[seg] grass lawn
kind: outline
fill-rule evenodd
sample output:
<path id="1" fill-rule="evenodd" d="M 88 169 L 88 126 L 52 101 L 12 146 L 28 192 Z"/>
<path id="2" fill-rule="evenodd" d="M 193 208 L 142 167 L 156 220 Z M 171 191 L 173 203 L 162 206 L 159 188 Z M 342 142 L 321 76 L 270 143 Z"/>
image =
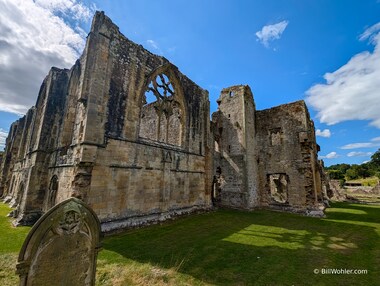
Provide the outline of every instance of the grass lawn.
<path id="1" fill-rule="evenodd" d="M 16 228 L 11 226 L 10 219 L 6 215 L 12 210 L 6 205 L 0 202 L 0 286 L 18 285 L 19 281 L 18 277 L 15 273 L 15 267 L 19 251 L 31 227 L 20 227 Z"/>
<path id="2" fill-rule="evenodd" d="M 380 285 L 380 205 L 365 205 L 342 203 L 335 203 L 327 211 L 327 219 L 317 219 L 290 214 L 266 211 L 244 212 L 232 210 L 224 210 L 186 217 L 159 225 L 128 231 L 122 234 L 106 237 L 103 241 L 103 249 L 98 255 L 97 285 L 366 285 Z M 13 272 L 14 260 L 28 229 L 24 228 L 11 229 L 4 215 L 9 211 L 5 205 L 0 204 L 0 254 L 0 285 L 15 285 L 17 280 Z M 367 269 L 368 274 L 357 275 L 351 274 L 314 274 L 315 269 L 320 272 L 330 269 Z"/>

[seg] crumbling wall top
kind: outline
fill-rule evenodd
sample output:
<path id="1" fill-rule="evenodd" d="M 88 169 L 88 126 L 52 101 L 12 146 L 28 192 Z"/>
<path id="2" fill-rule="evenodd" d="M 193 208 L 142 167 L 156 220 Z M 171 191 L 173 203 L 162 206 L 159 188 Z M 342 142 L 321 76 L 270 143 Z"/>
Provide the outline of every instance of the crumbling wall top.
<path id="1" fill-rule="evenodd" d="M 249 86 L 247 85 L 234 85 L 236 86 L 232 86 L 225 88 L 223 88 L 217 101 L 219 107 L 222 104 L 227 104 L 237 96 L 243 96 L 246 101 L 251 102 L 254 104 L 253 94 Z"/>

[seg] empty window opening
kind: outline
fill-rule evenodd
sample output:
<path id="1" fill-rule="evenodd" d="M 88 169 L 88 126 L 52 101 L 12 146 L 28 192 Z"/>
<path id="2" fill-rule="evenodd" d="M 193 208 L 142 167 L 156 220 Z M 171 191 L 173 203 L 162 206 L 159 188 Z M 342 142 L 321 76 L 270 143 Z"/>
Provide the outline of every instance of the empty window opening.
<path id="1" fill-rule="evenodd" d="M 182 129 L 182 110 L 178 101 L 176 101 L 176 97 L 175 90 L 171 81 L 166 73 L 155 75 L 147 87 L 144 95 L 142 101 L 143 106 L 141 111 L 140 122 L 139 137 L 162 142 L 174 145 L 181 145 Z"/>
<path id="2" fill-rule="evenodd" d="M 271 197 L 275 202 L 280 203 L 286 203 L 288 199 L 288 176 L 285 174 L 272 174 L 268 176 Z"/>

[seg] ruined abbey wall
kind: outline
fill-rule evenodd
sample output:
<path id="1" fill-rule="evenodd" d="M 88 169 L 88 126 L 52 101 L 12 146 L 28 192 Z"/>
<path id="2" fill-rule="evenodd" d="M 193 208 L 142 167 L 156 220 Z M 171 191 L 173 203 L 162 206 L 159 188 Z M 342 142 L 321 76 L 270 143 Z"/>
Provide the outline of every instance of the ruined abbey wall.
<path id="1" fill-rule="evenodd" d="M 318 206 L 321 200 L 321 181 L 317 158 L 318 148 L 315 141 L 314 127 L 303 101 L 257 112 L 250 87 L 243 85 L 234 86 L 223 89 L 218 100 L 218 110 L 210 117 L 210 106 L 207 92 L 189 79 L 165 58 L 153 54 L 126 38 L 104 13 L 97 11 L 82 55 L 70 70 L 52 68 L 41 86 L 36 105 L 11 126 L 0 170 L 0 195 L 16 209 L 12 213 L 16 224 L 32 224 L 42 214 L 58 203 L 70 197 L 80 198 L 92 207 L 101 221 L 103 232 L 163 220 L 173 216 L 209 209 L 213 206 L 223 206 L 244 209 L 267 207 L 304 213 Z"/>
<path id="2" fill-rule="evenodd" d="M 209 131 L 209 108 L 208 93 L 179 72 L 177 68 L 162 57 L 156 56 L 124 37 L 113 23 L 102 13 L 96 13 L 83 55 L 70 71 L 53 68 L 43 83 L 30 124 L 24 128 L 28 115 L 18 121 L 10 134 L 16 133 L 10 141 L 25 148 L 12 148 L 12 144 L 7 144 L 6 154 L 11 153 L 11 158 L 4 165 L 6 180 L 1 181 L 4 187 L 8 185 L 7 180 L 15 180 L 17 185 L 10 187 L 23 195 L 18 206 L 18 219 L 21 224 L 33 221 L 38 215 L 64 199 L 73 196 L 83 199 L 96 211 L 105 228 L 109 229 L 140 223 L 138 218 L 144 216 L 153 221 L 173 215 L 210 207 L 210 195 L 211 185 L 211 151 Z M 150 118 L 155 113 L 159 120 L 150 120 L 145 99 L 147 91 L 152 82 L 157 83 L 164 74 L 172 94 L 157 97 L 156 108 L 152 108 Z M 4 196 L 11 200 L 18 197 L 4 188 Z M 26 143 L 20 144 L 18 140 L 30 140 Z"/>
<path id="3" fill-rule="evenodd" d="M 256 155 L 255 106 L 253 100 L 253 96 L 249 87 L 241 85 L 223 89 L 218 100 L 218 111 L 212 114 L 213 132 L 215 142 L 214 165 L 214 196 L 218 204 L 225 206 L 248 209 L 258 206 L 258 182 L 256 164 Z"/>
<path id="4" fill-rule="evenodd" d="M 206 151 L 210 149 L 209 142 L 209 107 L 208 94 L 179 72 L 177 68 L 163 58 L 154 55 L 125 38 L 106 17 L 96 20 L 87 44 L 93 49 L 88 53 L 92 64 L 87 72 L 92 76 L 89 83 L 87 123 L 84 132 L 84 141 L 87 146 L 82 158 L 86 165 L 83 170 L 82 181 L 88 180 L 88 187 L 78 187 L 76 191 L 88 194 L 86 200 L 97 212 L 103 222 L 113 221 L 110 225 L 124 226 L 129 223 L 126 219 L 131 217 L 150 216 L 153 220 L 160 216 L 170 215 L 179 212 L 188 212 L 198 208 L 203 209 L 210 206 L 210 198 L 205 190 L 210 189 L 210 178 L 207 174 L 210 163 Z M 151 83 L 160 80 L 160 75 L 165 75 L 171 83 L 174 99 L 158 103 L 158 108 L 150 111 L 158 117 L 156 121 L 150 119 L 145 105 L 147 89 Z M 176 139 L 166 136 L 169 129 L 175 125 L 181 125 Z M 181 116 L 174 112 L 169 115 L 167 110 L 175 107 L 181 111 Z"/>
<path id="5" fill-rule="evenodd" d="M 261 204 L 277 209 L 303 212 L 314 207 L 322 201 L 321 192 L 321 181 L 319 164 L 317 160 L 318 147 L 315 140 L 314 124 L 311 120 L 306 106 L 303 101 L 298 101 L 293 103 L 281 105 L 276 107 L 256 112 L 257 132 L 257 146 L 259 147 L 258 158 L 258 165 L 260 181 L 261 199 Z"/>
<path id="6" fill-rule="evenodd" d="M 24 117 L 12 124 L 9 140 L 5 152 L 7 159 L 3 161 L 1 187 L 3 190 L 3 194 L 12 206 L 18 206 L 18 211 L 20 214 L 19 220 L 24 219 L 22 214 L 28 214 L 27 219 L 34 220 L 40 216 L 43 210 L 45 195 L 49 178 L 50 167 L 49 162 L 51 158 L 51 154 L 57 145 L 59 127 L 63 120 L 62 117 L 66 98 L 61 94 L 65 94 L 68 81 L 68 70 L 61 70 L 53 67 L 41 86 L 36 106 L 31 108 Z"/>
<path id="7" fill-rule="evenodd" d="M 213 193 L 216 204 L 223 206 L 248 209 L 264 207 L 293 212 L 306 212 L 317 209 L 322 200 L 320 168 L 317 158 L 318 147 L 315 140 L 314 126 L 304 102 L 300 101 L 264 110 L 256 110 L 252 94 L 249 87 L 240 85 L 223 89 L 218 100 L 218 111 L 213 113 L 212 120 L 213 133 L 215 141 L 214 166 L 214 180 Z"/>

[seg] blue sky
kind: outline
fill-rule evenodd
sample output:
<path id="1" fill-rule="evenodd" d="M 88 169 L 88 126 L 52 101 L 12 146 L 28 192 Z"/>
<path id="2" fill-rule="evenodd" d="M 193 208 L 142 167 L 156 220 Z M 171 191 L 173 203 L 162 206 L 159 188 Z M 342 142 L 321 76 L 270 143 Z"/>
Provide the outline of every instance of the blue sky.
<path id="1" fill-rule="evenodd" d="M 11 122 L 35 103 L 39 87 L 50 66 L 70 68 L 83 49 L 85 37 L 89 30 L 92 15 L 95 10 L 102 10 L 117 24 L 124 35 L 153 52 L 166 57 L 185 74 L 199 85 L 209 91 L 212 111 L 216 110 L 216 101 L 222 88 L 238 84 L 248 84 L 252 89 L 257 109 L 263 109 L 305 98 L 319 135 L 316 139 L 321 147 L 320 155 L 327 165 L 338 163 L 361 163 L 367 160 L 380 146 L 380 0 L 346 1 L 342 0 L 290 1 L 270 0 L 260 1 L 206 0 L 184 1 L 175 0 L 147 1 L 142 0 L 112 1 L 46 0 L 0 0 L 0 38 L 0 146 L 3 142 Z"/>

